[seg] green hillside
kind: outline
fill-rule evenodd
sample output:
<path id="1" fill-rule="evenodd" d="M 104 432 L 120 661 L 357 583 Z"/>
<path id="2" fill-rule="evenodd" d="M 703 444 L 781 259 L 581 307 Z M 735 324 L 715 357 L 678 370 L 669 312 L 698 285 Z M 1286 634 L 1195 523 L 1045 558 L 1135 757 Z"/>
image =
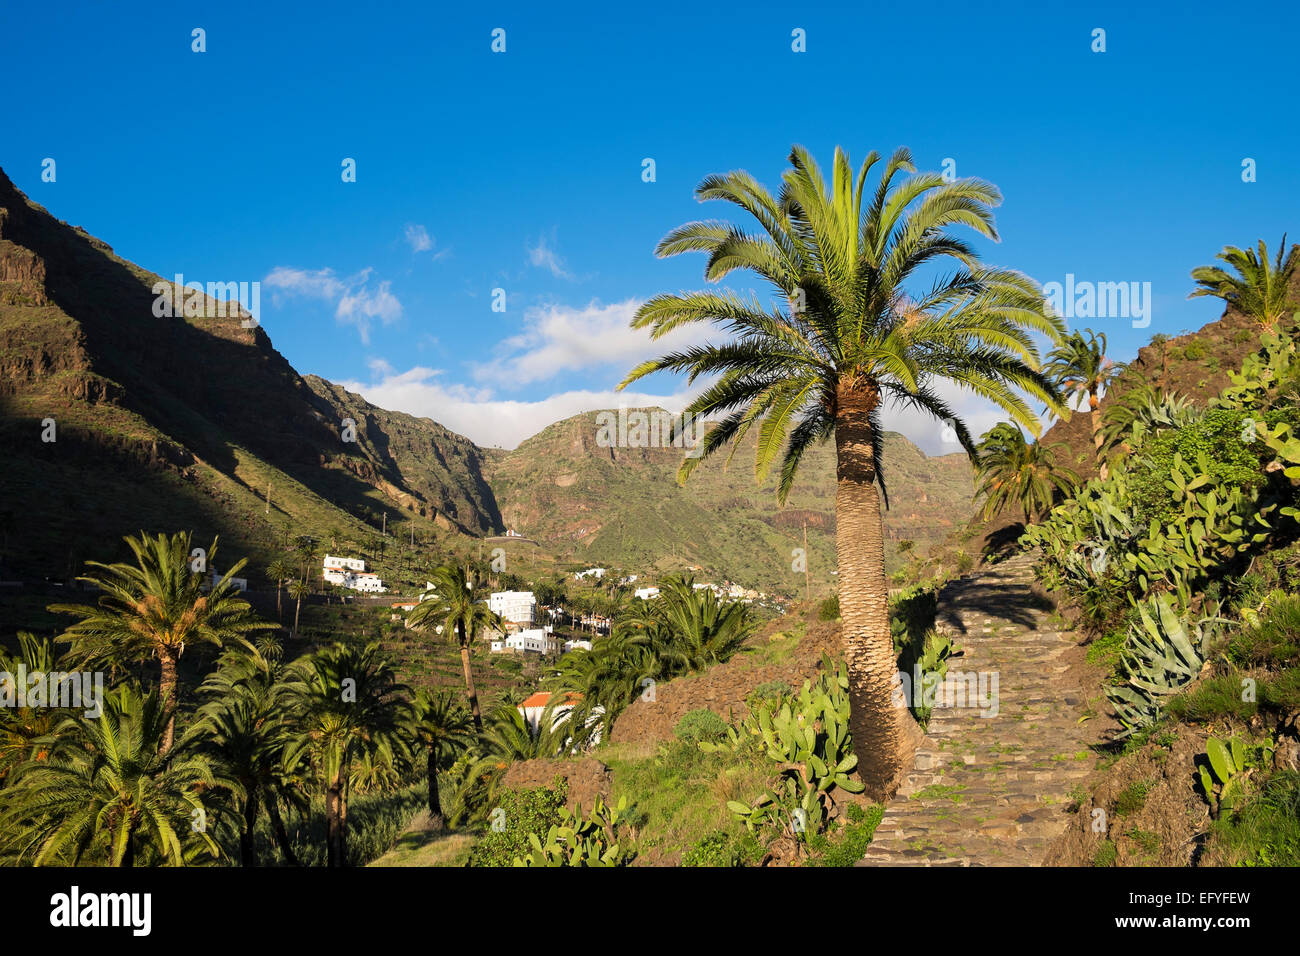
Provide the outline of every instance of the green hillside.
<path id="1" fill-rule="evenodd" d="M 494 454 L 488 471 L 505 524 L 516 532 L 539 539 L 558 555 L 586 563 L 620 568 L 670 571 L 698 565 L 700 577 L 722 579 L 793 596 L 803 591 L 802 575 L 794 571 L 793 549 L 802 547 L 806 522 L 812 588 L 825 591 L 834 581 L 834 447 L 828 444 L 809 451 L 786 508 L 777 507 L 774 477 L 760 487 L 754 482 L 752 438 L 738 450 L 728 466 L 725 454 L 704 462 L 682 488 L 675 480 L 683 449 L 602 447 L 597 440 L 597 413 L 587 413 L 551 425 L 510 452 Z M 884 516 L 891 561 L 902 539 L 926 544 L 940 540 L 953 528 L 953 518 L 969 513 L 972 490 L 971 470 L 964 454 L 930 458 L 899 434 L 886 434 L 884 465 L 892 507 Z"/>

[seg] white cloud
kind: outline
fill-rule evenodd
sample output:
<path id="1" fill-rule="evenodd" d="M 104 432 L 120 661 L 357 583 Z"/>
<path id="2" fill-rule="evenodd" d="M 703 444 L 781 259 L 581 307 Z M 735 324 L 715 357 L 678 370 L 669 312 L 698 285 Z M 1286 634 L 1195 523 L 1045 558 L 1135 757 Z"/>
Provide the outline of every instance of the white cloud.
<path id="1" fill-rule="evenodd" d="M 440 382 L 441 371 L 425 367 L 416 367 L 399 374 L 387 374 L 372 362 L 372 370 L 380 374 L 373 383 L 346 382 L 338 383 L 378 406 L 432 419 L 484 446 L 512 448 L 552 423 L 583 412 L 614 408 L 659 406 L 677 413 L 684 407 L 692 396 L 684 392 L 668 395 L 607 390 L 577 390 L 557 393 L 535 401 L 508 400 L 497 398 L 491 389 Z"/>
<path id="2" fill-rule="evenodd" d="M 411 248 L 413 253 L 418 254 L 434 250 L 437 241 L 428 234 L 426 227 L 420 224 L 409 224 L 405 227 L 404 236 L 405 240 Z M 440 260 L 450 254 L 450 249 L 444 249 L 434 252 L 431 258 L 435 261 Z"/>
<path id="3" fill-rule="evenodd" d="M 542 236 L 538 238 L 536 246 L 526 246 L 530 263 L 534 266 L 548 269 L 556 278 L 569 279 L 575 278 L 565 267 L 564 261 L 553 247 L 548 246 L 546 237 Z M 552 238 L 553 243 L 555 237 L 553 231 Z"/>
<path id="4" fill-rule="evenodd" d="M 503 341 L 497 347 L 497 358 L 474 367 L 475 379 L 510 388 L 543 381 L 568 371 L 590 372 L 597 367 L 616 366 L 620 375 L 646 359 L 707 341 L 710 329 L 705 326 L 686 327 L 657 340 L 651 340 L 649 331 L 632 329 L 629 323 L 643 301 L 635 299 L 604 305 L 595 300 L 580 308 L 554 304 L 529 309 L 524 313 L 524 331 Z"/>
<path id="5" fill-rule="evenodd" d="M 433 241 L 428 234 L 425 226 L 417 224 L 408 224 L 405 228 L 405 239 L 415 253 L 424 252 L 433 249 Z"/>
<path id="6" fill-rule="evenodd" d="M 313 271 L 277 266 L 261 282 L 273 290 L 273 303 L 278 306 L 280 302 L 280 294 L 291 297 L 298 296 L 335 303 L 335 317 L 338 322 L 355 326 L 363 344 L 369 344 L 372 321 L 376 319 L 387 326 L 402 316 L 401 302 L 391 293 L 389 281 L 381 281 L 373 290 L 368 283 L 372 269 L 368 268 L 349 278 L 341 278 L 328 268 Z"/>

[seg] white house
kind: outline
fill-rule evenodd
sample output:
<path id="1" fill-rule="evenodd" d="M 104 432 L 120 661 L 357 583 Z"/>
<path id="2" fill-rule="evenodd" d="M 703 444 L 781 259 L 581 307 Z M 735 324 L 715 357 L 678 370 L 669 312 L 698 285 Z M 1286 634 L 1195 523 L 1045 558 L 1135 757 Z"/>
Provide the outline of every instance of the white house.
<path id="1" fill-rule="evenodd" d="M 536 622 L 536 599 L 532 591 L 491 592 L 489 599 L 489 609 L 508 622 L 530 625 Z"/>
<path id="2" fill-rule="evenodd" d="M 565 653 L 577 650 L 585 650 L 589 651 L 593 649 L 593 645 L 592 641 L 584 639 L 572 639 L 564 642 L 563 649 Z"/>
<path id="3" fill-rule="evenodd" d="M 323 567 L 326 571 L 335 570 L 365 571 L 366 568 L 364 559 L 346 558 L 339 556 L 333 556 L 327 553 L 323 559 Z"/>
<path id="4" fill-rule="evenodd" d="M 582 580 L 588 577 L 593 577 L 598 580 L 603 578 L 607 569 L 601 567 L 589 569 L 575 573 L 575 580 Z"/>
<path id="5" fill-rule="evenodd" d="M 658 597 L 660 593 L 660 589 L 654 586 L 640 588 L 635 590 L 634 595 L 635 598 L 647 600 Z"/>
<path id="6" fill-rule="evenodd" d="M 232 577 L 229 582 L 235 590 L 239 592 L 245 592 L 248 586 L 247 579 L 238 577 Z M 213 587 L 222 579 L 223 575 L 214 568 L 210 569 L 211 575 L 208 586 Z"/>
<path id="7" fill-rule="evenodd" d="M 492 653 L 523 653 L 554 654 L 559 652 L 559 641 L 553 635 L 553 629 L 549 627 L 526 629 L 504 635 L 501 639 L 491 641 L 490 649 Z"/>
<path id="8" fill-rule="evenodd" d="M 385 593 L 387 589 L 377 574 L 367 571 L 364 560 L 334 556 L 326 554 L 323 559 L 322 576 L 324 581 L 343 587 L 367 593 Z"/>
<path id="9" fill-rule="evenodd" d="M 531 732 L 537 734 L 544 713 L 552 698 L 551 692 L 538 692 L 525 699 L 517 706 Z M 582 699 L 582 694 L 575 692 L 568 692 L 563 703 L 556 705 L 552 712 L 552 730 L 557 729 L 565 723 L 574 706 Z M 605 712 L 603 707 L 597 706 L 592 708 L 587 723 L 588 727 L 601 721 Z M 591 746 L 599 744 L 601 735 L 598 729 L 591 739 Z"/>

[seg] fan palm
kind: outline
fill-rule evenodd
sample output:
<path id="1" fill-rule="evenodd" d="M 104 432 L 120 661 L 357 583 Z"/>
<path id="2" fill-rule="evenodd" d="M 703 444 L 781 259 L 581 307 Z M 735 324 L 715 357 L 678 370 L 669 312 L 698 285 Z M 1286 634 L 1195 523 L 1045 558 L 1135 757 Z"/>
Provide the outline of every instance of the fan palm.
<path id="1" fill-rule="evenodd" d="M 687 415 L 722 418 L 680 467 L 682 482 L 702 459 L 741 439 L 758 423 L 755 472 L 761 482 L 779 459 L 778 498 L 784 504 L 806 449 L 834 436 L 837 456 L 837 548 L 845 653 L 850 674 L 851 728 L 864 780 L 875 798 L 891 794 L 910 767 L 921 730 L 890 697 L 897 670 L 890 633 L 881 512 L 881 407 L 894 403 L 946 420 L 970 455 L 974 440 L 937 388 L 945 380 L 997 404 L 1035 433 L 1040 424 L 1020 391 L 1058 408 L 1054 387 L 1040 372 L 1033 331 L 1055 339 L 1064 331 L 1035 284 L 1019 272 L 982 266 L 973 248 L 947 230 L 961 224 L 988 238 L 997 238 L 991 210 L 1001 199 L 994 186 L 970 179 L 947 182 L 939 174 L 898 175 L 915 172 L 908 150 L 900 149 L 887 161 L 873 194 L 866 191 L 866 179 L 881 157 L 870 153 L 855 177 L 846 154 L 837 149 L 829 188 L 810 153 L 796 145 L 778 198 L 743 171 L 708 177 L 697 187 L 697 199 L 725 199 L 755 217 L 765 234 L 750 234 L 724 221 L 694 222 L 670 231 L 656 249 L 662 257 L 696 250 L 709 254 L 705 277 L 716 280 L 746 268 L 770 284 L 789 307 L 718 291 L 657 295 L 640 308 L 632 323 L 658 338 L 691 323 L 713 324 L 733 336 L 726 344 L 692 347 L 643 363 L 631 371 L 619 387 L 661 370 L 715 378 L 685 410 Z M 940 265 L 950 258 L 958 267 L 916 295 L 907 290 L 919 269 Z"/>
<path id="2" fill-rule="evenodd" d="M 216 775 L 206 761 L 179 748 L 169 754 L 160 746 L 171 718 L 158 693 L 142 694 L 127 684 L 106 696 L 102 713 L 95 720 L 80 716 L 65 719 L 58 729 L 61 747 L 46 760 L 24 764 L 10 793 L 9 808 L 0 818 L 0 831 L 6 832 L 22 859 L 29 856 L 34 864 L 79 864 L 86 859 L 105 859 L 110 866 L 133 867 L 140 853 L 172 865 L 184 865 L 196 849 L 217 857 L 220 849 L 208 832 L 210 821 L 202 797 L 204 791 L 220 786 L 237 789 L 239 784 Z"/>
<path id="3" fill-rule="evenodd" d="M 980 445 L 978 497 L 984 497 L 983 518 L 988 518 L 1010 507 L 1019 507 L 1023 512 L 1026 524 L 1051 510 L 1055 503 L 1057 494 L 1068 495 L 1078 483 L 1078 476 L 1068 469 L 1053 465 L 1051 453 L 1038 442 L 1029 445 L 1020 429 L 1012 424 L 1004 422 L 996 426 L 985 435 Z"/>
<path id="4" fill-rule="evenodd" d="M 1300 265 L 1300 246 L 1292 245 L 1288 250 L 1285 233 L 1270 265 L 1265 241 L 1259 240 L 1257 250 L 1227 246 L 1216 257 L 1232 269 L 1235 275 L 1220 266 L 1201 266 L 1192 270 L 1191 276 L 1200 287 L 1191 292 L 1188 297 L 1214 296 L 1265 326 L 1275 326 L 1291 309 L 1291 284 Z"/>
<path id="5" fill-rule="evenodd" d="M 397 681 L 391 664 L 382 658 L 379 644 L 372 643 L 361 649 L 336 643 L 294 663 L 285 687 L 295 738 L 286 750 L 286 763 L 292 767 L 299 761 L 307 760 L 325 796 L 328 866 L 345 866 L 347 811 L 353 766 L 363 755 L 393 762 L 405 753 L 402 728 L 407 719 L 401 696 L 407 689 Z"/>
<path id="6" fill-rule="evenodd" d="M 123 538 L 137 560 L 135 564 L 86 562 L 91 571 L 78 579 L 96 585 L 102 593 L 96 605 L 51 605 L 50 610 L 80 618 L 64 634 L 73 646 L 73 655 L 88 664 L 104 662 L 116 665 L 156 657 L 160 665 L 159 687 L 168 722 L 160 744 L 164 753 L 171 747 L 174 737 L 178 690 L 177 664 L 186 647 L 204 642 L 221 647 L 232 641 L 247 645 L 247 634 L 275 627 L 255 616 L 247 602 L 239 598 L 231 578 L 245 566 L 246 558 L 235 562 L 224 576 L 205 589 L 207 575 L 191 566 L 191 539 L 189 533 Z M 207 567 L 215 560 L 218 544 L 215 538 L 206 554 Z"/>
<path id="7" fill-rule="evenodd" d="M 1064 394 L 1072 398 L 1087 397 L 1090 413 L 1090 424 L 1096 457 L 1103 477 L 1105 477 L 1105 465 L 1102 455 L 1102 418 L 1100 410 L 1100 397 L 1109 385 L 1126 367 L 1124 363 L 1117 363 L 1106 356 L 1107 339 L 1104 333 L 1096 333 L 1089 329 L 1086 340 L 1081 332 L 1074 332 L 1049 353 L 1044 371 Z"/>
<path id="8" fill-rule="evenodd" d="M 408 625 L 414 627 L 441 623 L 446 634 L 454 633 L 459 647 L 466 692 L 476 733 L 482 733 L 483 724 L 471 667 L 471 649 L 477 633 L 481 629 L 502 627 L 501 619 L 483 602 L 476 600 L 472 584 L 459 567 L 454 565 L 444 565 L 435 569 L 429 577 L 433 587 L 422 596 L 421 602 L 408 614 Z"/>
<path id="9" fill-rule="evenodd" d="M 428 784 L 428 801 L 431 830 L 441 830 L 444 825 L 444 816 L 440 799 L 438 774 L 466 751 L 473 738 L 470 718 L 462 706 L 455 702 L 451 694 L 444 692 L 433 694 L 422 690 L 417 693 L 411 712 L 411 730 L 416 746 L 425 752 Z"/>

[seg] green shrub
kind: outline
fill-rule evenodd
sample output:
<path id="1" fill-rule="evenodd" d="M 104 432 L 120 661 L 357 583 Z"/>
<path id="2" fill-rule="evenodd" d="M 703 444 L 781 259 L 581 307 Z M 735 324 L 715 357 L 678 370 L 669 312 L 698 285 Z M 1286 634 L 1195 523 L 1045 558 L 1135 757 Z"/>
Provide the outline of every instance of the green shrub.
<path id="1" fill-rule="evenodd" d="M 1243 628 L 1228 641 L 1226 656 L 1237 665 L 1246 666 L 1259 664 L 1272 666 L 1300 664 L 1300 596 L 1284 595 L 1266 609 L 1253 627 Z"/>
<path id="2" fill-rule="evenodd" d="M 1203 343 L 1198 339 L 1192 339 L 1185 347 L 1183 351 L 1184 358 L 1189 361 L 1200 361 L 1207 357 L 1208 351 Z"/>
<path id="3" fill-rule="evenodd" d="M 1093 640 L 1087 647 L 1086 658 L 1089 664 L 1104 668 L 1108 675 L 1114 675 L 1122 657 L 1125 645 L 1126 633 L 1125 629 L 1120 629 Z"/>
<path id="4" fill-rule="evenodd" d="M 1247 419 L 1273 426 L 1284 419 L 1284 414 L 1278 411 L 1259 413 L 1226 408 L 1214 408 L 1186 427 L 1161 432 L 1141 446 L 1138 453 L 1129 462 L 1128 474 L 1135 519 L 1141 526 L 1153 519 L 1166 520 L 1177 512 L 1177 501 L 1167 483 L 1174 468 L 1175 454 L 1188 463 L 1198 462 L 1202 454 L 1209 468 L 1203 473 L 1209 478 L 1211 487 L 1235 487 L 1247 492 L 1257 491 L 1264 484 L 1266 477 L 1262 467 L 1264 459 L 1273 457 L 1262 440 L 1242 441 Z"/>
<path id="5" fill-rule="evenodd" d="M 1227 865 L 1285 867 L 1300 866 L 1300 773 L 1284 771 L 1269 778 L 1256 796 L 1211 825 L 1210 850 L 1223 858 Z"/>
<path id="6" fill-rule="evenodd" d="M 529 835 L 539 835 L 544 838 L 552 826 L 558 825 L 567 799 L 568 782 L 557 775 L 550 786 L 517 790 L 506 790 L 501 793 L 498 803 L 488 815 L 489 828 L 470 851 L 470 866 L 495 867 L 512 866 L 516 857 L 522 857 L 532 852 Z"/>
<path id="7" fill-rule="evenodd" d="M 764 682 L 753 689 L 745 700 L 752 711 L 756 704 L 776 702 L 793 693 L 793 689 L 788 683 L 778 680 Z"/>
<path id="8" fill-rule="evenodd" d="M 883 808 L 877 804 L 865 809 L 856 804 L 849 804 L 846 809 L 846 821 L 830 833 L 816 835 L 809 840 L 809 848 L 812 854 L 809 865 L 827 867 L 854 867 L 863 857 L 883 816 Z"/>
<path id="9" fill-rule="evenodd" d="M 1115 843 L 1109 839 L 1104 839 L 1094 855 L 1093 862 L 1093 867 L 1113 867 L 1116 863 L 1118 852 Z"/>
<path id="10" fill-rule="evenodd" d="M 681 862 L 683 867 L 740 867 L 754 865 L 762 859 L 763 849 L 754 836 L 746 832 L 735 834 L 720 830 L 716 830 L 702 838 L 683 852 Z"/>
<path id="11" fill-rule="evenodd" d="M 818 610 L 818 619 L 822 621 L 830 621 L 837 620 L 841 617 L 839 597 L 837 593 L 831 595 L 819 603 Z"/>
<path id="12" fill-rule="evenodd" d="M 1170 699 L 1165 708 L 1170 715 L 1183 722 L 1205 722 L 1226 717 L 1246 719 L 1258 713 L 1258 702 L 1243 700 L 1243 687 L 1240 678 L 1234 675 L 1221 675 L 1203 679 L 1192 688 Z"/>
<path id="13" fill-rule="evenodd" d="M 1114 814 L 1119 817 L 1131 815 L 1139 811 L 1143 806 L 1151 789 L 1151 784 L 1147 781 L 1134 781 L 1120 793 L 1116 800 L 1114 808 Z"/>
<path id="14" fill-rule="evenodd" d="M 705 707 L 687 712 L 674 727 L 674 734 L 679 740 L 694 744 L 704 741 L 716 741 L 726 736 L 728 724 L 718 715 Z"/>

